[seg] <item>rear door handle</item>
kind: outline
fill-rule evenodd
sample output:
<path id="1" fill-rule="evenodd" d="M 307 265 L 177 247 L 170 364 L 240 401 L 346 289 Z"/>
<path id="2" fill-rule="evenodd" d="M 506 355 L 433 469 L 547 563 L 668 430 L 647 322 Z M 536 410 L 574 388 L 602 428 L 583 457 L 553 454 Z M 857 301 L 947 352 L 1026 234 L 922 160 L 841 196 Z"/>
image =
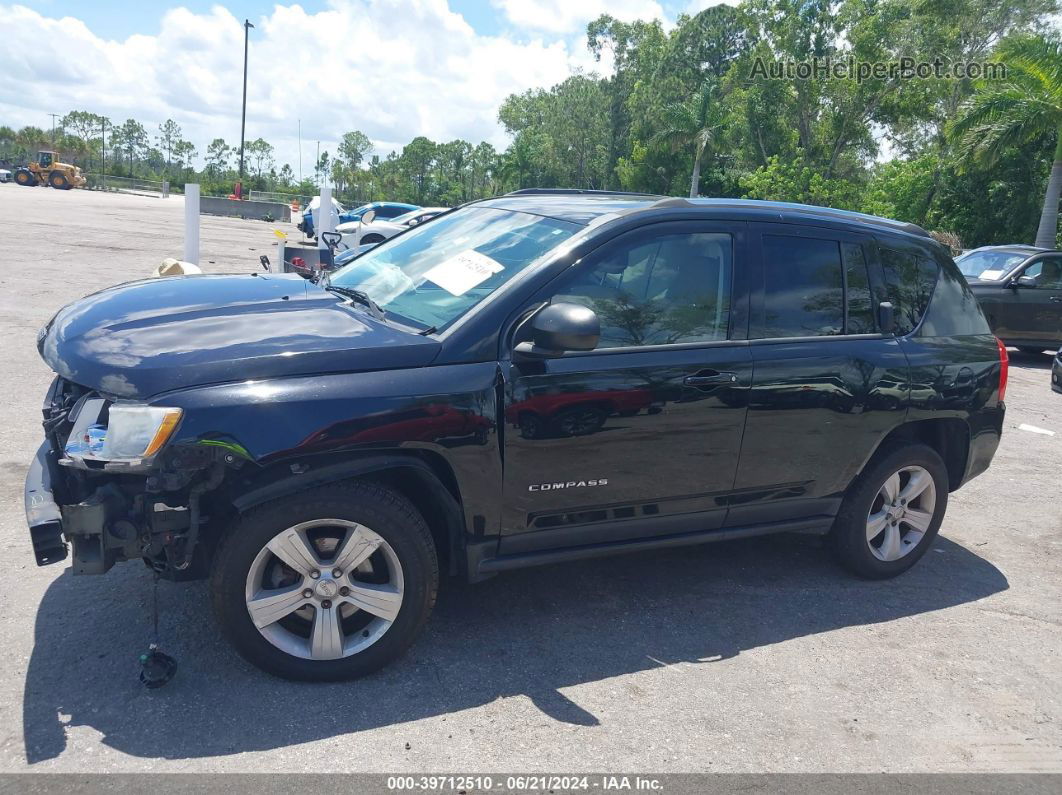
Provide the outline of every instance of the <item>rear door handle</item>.
<path id="1" fill-rule="evenodd" d="M 730 372 L 721 372 L 713 370 L 703 370 L 694 375 L 688 376 L 684 379 L 684 384 L 695 387 L 715 385 L 723 383 L 736 383 L 738 379 L 736 373 Z"/>

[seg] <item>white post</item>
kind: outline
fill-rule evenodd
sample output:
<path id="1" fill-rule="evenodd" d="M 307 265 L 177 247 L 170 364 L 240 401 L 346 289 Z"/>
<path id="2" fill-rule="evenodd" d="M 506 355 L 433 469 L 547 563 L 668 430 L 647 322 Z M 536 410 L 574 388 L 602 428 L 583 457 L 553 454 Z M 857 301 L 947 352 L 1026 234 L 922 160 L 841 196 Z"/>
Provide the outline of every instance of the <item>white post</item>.
<path id="1" fill-rule="evenodd" d="M 327 185 L 323 185 L 320 190 L 320 204 L 317 222 L 315 225 L 315 231 L 318 237 L 318 248 L 322 250 L 328 249 L 323 237 L 323 232 L 330 232 L 335 230 L 335 214 L 332 206 L 331 187 Z"/>
<path id="2" fill-rule="evenodd" d="M 200 186 L 196 184 L 185 184 L 185 222 L 184 261 L 194 264 L 199 266 L 200 252 L 199 240 L 200 206 Z"/>
<path id="3" fill-rule="evenodd" d="M 324 237 L 324 233 L 334 231 L 336 226 L 336 217 L 332 206 L 331 187 L 325 183 L 320 189 L 320 203 L 318 217 L 318 223 L 315 223 L 315 231 L 318 237 L 319 263 L 322 268 L 330 267 L 332 262 Z"/>

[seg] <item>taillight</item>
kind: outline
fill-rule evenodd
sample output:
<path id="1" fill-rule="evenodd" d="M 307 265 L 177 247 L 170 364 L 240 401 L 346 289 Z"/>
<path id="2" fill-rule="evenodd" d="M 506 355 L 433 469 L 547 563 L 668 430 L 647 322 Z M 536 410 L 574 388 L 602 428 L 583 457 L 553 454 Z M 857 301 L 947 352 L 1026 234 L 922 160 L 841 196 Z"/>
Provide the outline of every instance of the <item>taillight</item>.
<path id="1" fill-rule="evenodd" d="M 1005 346 L 1002 340 L 997 337 L 996 340 L 999 353 L 1000 363 L 999 394 L 999 401 L 1004 402 L 1009 372 L 1009 357 Z"/>

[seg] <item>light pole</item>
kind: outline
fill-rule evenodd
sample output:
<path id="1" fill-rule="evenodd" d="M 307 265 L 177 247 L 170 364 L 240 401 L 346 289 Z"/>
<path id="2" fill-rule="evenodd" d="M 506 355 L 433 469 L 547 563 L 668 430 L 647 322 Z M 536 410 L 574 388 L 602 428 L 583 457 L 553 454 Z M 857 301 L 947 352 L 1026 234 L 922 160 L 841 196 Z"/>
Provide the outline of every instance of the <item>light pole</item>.
<path id="1" fill-rule="evenodd" d="M 244 174 L 244 146 L 245 132 L 246 110 L 247 84 L 248 50 L 249 30 L 255 26 L 245 19 L 244 27 L 245 31 L 245 51 L 243 81 L 243 97 L 241 123 L 240 155 L 239 162 L 239 178 L 242 186 L 242 181 Z"/>
<path id="2" fill-rule="evenodd" d="M 107 118 L 101 118 L 101 132 L 102 162 L 101 172 L 102 178 L 102 186 L 105 191 L 106 189 L 106 132 Z"/>

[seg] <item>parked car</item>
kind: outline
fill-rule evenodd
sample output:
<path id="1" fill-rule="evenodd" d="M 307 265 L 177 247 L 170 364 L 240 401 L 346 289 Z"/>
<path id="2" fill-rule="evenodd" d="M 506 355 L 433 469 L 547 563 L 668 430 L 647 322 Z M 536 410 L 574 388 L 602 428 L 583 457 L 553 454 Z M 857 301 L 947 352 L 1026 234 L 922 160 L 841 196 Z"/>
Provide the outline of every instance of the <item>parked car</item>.
<path id="1" fill-rule="evenodd" d="M 1056 354 L 1052 364 L 1052 389 L 1056 392 L 1062 393 L 1062 347 L 1060 347 Z"/>
<path id="2" fill-rule="evenodd" d="M 1000 246 L 985 246 L 963 252 L 955 261 L 960 270 L 967 279 L 984 279 L 990 281 L 996 280 L 1013 270 L 1032 256 L 1046 250 L 1023 244 Z"/>
<path id="3" fill-rule="evenodd" d="M 441 207 L 429 207 L 416 209 L 390 219 L 377 217 L 372 223 L 348 222 L 339 225 L 336 230 L 342 234 L 341 248 L 348 249 L 364 244 L 374 244 L 382 242 L 405 230 L 423 223 L 450 209 Z"/>
<path id="4" fill-rule="evenodd" d="M 0 169 L 0 183 L 10 182 L 12 178 L 12 171 L 4 169 Z"/>
<path id="5" fill-rule="evenodd" d="M 38 565 L 72 559 L 73 574 L 103 574 L 118 561 L 140 558 L 166 579 L 208 577 L 220 627 L 243 657 L 275 675 L 306 680 L 350 679 L 377 669 L 399 656 L 421 633 L 435 602 L 440 573 L 476 581 L 517 567 L 790 531 L 823 535 L 842 563 L 861 577 L 890 578 L 910 568 L 933 544 L 951 493 L 987 468 L 1000 442 L 1008 359 L 947 251 L 916 226 L 853 213 L 784 203 L 532 190 L 471 203 L 366 251 L 320 284 L 291 275 L 207 275 L 137 282 L 107 289 L 64 307 L 38 334 L 38 349 L 56 375 L 44 399 L 44 440 L 26 476 L 26 513 Z M 594 396 L 620 419 L 601 425 L 601 412 L 559 420 L 567 400 L 589 406 Z M 550 433 L 514 431 L 524 408 L 550 420 Z"/>
<path id="6" fill-rule="evenodd" d="M 371 202 L 349 210 L 343 208 L 338 202 L 333 199 L 333 203 L 337 214 L 337 229 L 340 224 L 359 221 L 366 212 L 374 210 L 378 219 L 390 219 L 417 209 L 417 205 L 395 202 Z M 314 197 L 303 212 L 302 223 L 296 226 L 308 237 L 316 236 L 314 213 L 320 202 L 319 197 Z"/>
<path id="7" fill-rule="evenodd" d="M 370 202 L 347 212 L 341 213 L 339 221 L 343 223 L 355 222 L 361 220 L 363 215 L 370 210 L 374 211 L 376 219 L 391 219 L 405 214 L 411 211 L 419 209 L 418 205 L 398 202 Z"/>
<path id="8" fill-rule="evenodd" d="M 1025 246 L 997 246 L 978 249 L 956 262 L 965 275 L 995 334 L 1007 344 L 1028 353 L 1041 353 L 1046 349 L 1056 349 L 1062 342 L 1062 251 L 1042 249 Z"/>

